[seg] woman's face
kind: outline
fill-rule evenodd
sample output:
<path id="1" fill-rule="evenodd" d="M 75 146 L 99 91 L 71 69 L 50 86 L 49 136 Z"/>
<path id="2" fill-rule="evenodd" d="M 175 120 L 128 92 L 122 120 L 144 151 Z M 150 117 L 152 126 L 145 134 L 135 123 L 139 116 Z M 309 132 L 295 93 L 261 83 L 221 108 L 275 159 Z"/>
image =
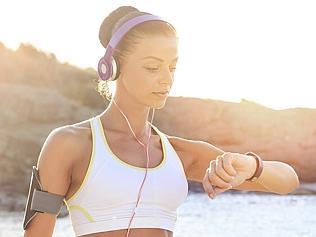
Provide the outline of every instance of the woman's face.
<path id="1" fill-rule="evenodd" d="M 173 83 L 175 70 L 178 56 L 177 50 L 178 46 L 178 40 L 176 37 L 158 36 L 151 36 L 143 39 L 136 47 L 132 54 L 129 54 L 122 63 L 121 70 L 121 75 L 117 82 L 117 86 L 122 86 L 125 93 L 137 102 L 153 108 L 162 108 L 164 105 Z M 156 94 L 156 92 L 168 91 L 166 95 Z"/>

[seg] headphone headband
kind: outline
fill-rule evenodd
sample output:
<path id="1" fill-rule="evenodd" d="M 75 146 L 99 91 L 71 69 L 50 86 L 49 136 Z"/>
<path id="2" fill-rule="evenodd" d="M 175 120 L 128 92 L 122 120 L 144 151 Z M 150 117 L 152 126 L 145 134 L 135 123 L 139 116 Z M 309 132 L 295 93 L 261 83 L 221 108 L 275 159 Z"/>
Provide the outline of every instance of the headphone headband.
<path id="1" fill-rule="evenodd" d="M 114 34 L 111 39 L 109 43 L 109 45 L 113 48 L 115 48 L 118 43 L 123 36 L 132 28 L 138 24 L 139 24 L 146 21 L 155 20 L 162 20 L 160 17 L 149 14 L 144 15 L 138 16 L 137 16 L 133 18 L 122 24 Z"/>
<path id="2" fill-rule="evenodd" d="M 115 32 L 112 36 L 106 48 L 106 50 L 105 54 L 100 60 L 98 66 L 98 71 L 99 75 L 102 80 L 108 80 L 113 79 L 115 78 L 116 70 L 115 60 L 113 59 L 112 58 L 114 51 L 115 48 L 125 34 L 132 28 L 138 24 L 142 23 L 142 22 L 154 20 L 159 20 L 164 21 L 158 16 L 157 16 L 150 14 L 147 14 L 143 15 L 137 16 L 127 21 L 120 26 Z"/>

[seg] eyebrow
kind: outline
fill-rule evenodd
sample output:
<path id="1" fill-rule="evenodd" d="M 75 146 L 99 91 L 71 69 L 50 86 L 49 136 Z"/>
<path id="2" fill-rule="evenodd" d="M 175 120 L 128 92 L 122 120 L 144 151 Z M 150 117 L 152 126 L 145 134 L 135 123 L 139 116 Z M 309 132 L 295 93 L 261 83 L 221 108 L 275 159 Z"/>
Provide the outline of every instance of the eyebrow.
<path id="1" fill-rule="evenodd" d="M 150 58 L 155 59 L 161 62 L 165 61 L 164 60 L 160 58 L 153 56 L 146 56 L 148 57 L 144 57 L 140 59 L 149 59 Z M 174 61 L 178 59 L 179 58 L 177 57 L 172 60 Z"/>

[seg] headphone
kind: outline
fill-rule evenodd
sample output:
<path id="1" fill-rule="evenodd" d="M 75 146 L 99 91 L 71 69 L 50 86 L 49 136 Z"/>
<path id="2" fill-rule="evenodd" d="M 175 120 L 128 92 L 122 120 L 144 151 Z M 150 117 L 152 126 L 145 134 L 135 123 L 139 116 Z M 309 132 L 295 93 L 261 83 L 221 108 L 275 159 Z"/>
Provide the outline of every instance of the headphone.
<path id="1" fill-rule="evenodd" d="M 118 65 L 115 60 L 113 56 L 113 55 L 115 48 L 122 38 L 130 29 L 139 24 L 146 21 L 157 20 L 165 21 L 160 18 L 160 17 L 150 14 L 144 14 L 146 15 L 137 16 L 129 20 L 121 25 L 115 32 L 112 36 L 108 44 L 107 45 L 105 55 L 99 60 L 98 67 L 98 73 L 101 80 L 106 81 L 111 81 L 115 80 L 117 75 Z"/>

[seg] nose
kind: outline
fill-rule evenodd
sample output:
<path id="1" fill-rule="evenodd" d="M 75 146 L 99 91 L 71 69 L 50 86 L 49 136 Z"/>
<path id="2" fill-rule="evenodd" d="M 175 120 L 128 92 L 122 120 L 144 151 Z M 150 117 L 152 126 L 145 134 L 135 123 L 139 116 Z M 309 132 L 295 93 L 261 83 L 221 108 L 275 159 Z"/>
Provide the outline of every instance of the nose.
<path id="1" fill-rule="evenodd" d="M 175 72 L 171 71 L 170 70 L 168 67 L 163 70 L 163 75 L 162 73 L 160 83 L 164 83 L 170 85 L 172 85 L 174 78 L 174 73 Z"/>

